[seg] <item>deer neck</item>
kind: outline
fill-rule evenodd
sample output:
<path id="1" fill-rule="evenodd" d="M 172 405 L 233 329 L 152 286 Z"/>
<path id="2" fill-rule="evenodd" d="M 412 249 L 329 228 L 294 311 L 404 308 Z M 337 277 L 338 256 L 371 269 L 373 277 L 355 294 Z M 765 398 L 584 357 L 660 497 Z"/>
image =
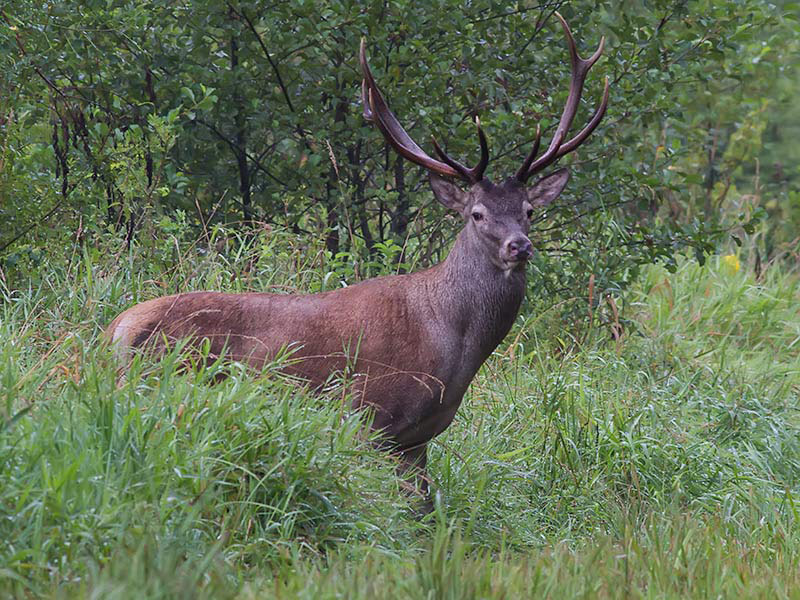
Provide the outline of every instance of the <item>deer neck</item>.
<path id="1" fill-rule="evenodd" d="M 500 269 L 487 257 L 483 244 L 471 230 L 465 228 L 459 235 L 447 258 L 441 265 L 439 297 L 444 299 L 445 303 L 442 308 L 452 326 L 464 336 L 469 350 L 473 351 L 476 360 L 483 361 L 497 346 L 508 332 L 517 316 L 524 295 L 526 284 L 524 265 L 508 272 Z"/>

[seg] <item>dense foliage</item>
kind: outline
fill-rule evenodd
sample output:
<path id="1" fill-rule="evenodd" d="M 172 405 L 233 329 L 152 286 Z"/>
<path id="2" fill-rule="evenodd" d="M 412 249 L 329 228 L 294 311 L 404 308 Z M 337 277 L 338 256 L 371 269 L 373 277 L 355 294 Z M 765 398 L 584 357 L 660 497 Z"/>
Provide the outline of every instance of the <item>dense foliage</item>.
<path id="1" fill-rule="evenodd" d="M 494 2 L 259 2 L 194 0 L 174 3 L 36 2 L 13 0 L 3 6 L 0 36 L 1 82 L 0 266 L 13 285 L 21 285 L 46 256 L 69 255 L 74 240 L 92 245 L 110 231 L 124 242 L 145 244 L 180 227 L 196 237 L 218 223 L 279 227 L 325 237 L 329 263 L 428 264 L 442 255 L 454 227 L 432 203 L 424 173 L 387 150 L 381 136 L 361 118 L 356 53 L 361 36 L 368 38 L 371 61 L 394 109 L 423 146 L 434 131 L 455 156 L 473 157 L 478 147 L 470 117 L 479 115 L 490 137 L 493 159 L 488 176 L 499 179 L 512 175 L 529 149 L 538 123 L 548 139 L 567 94 L 569 71 L 564 38 L 551 13 L 558 9 L 570 22 L 584 54 L 606 36 L 605 56 L 590 75 L 577 121 L 586 120 L 601 93 L 603 76 L 611 79 L 612 99 L 607 117 L 586 148 L 570 158 L 574 179 L 557 207 L 539 221 L 539 277 L 531 292 L 568 299 L 593 276 L 599 299 L 629 283 L 640 265 L 660 258 L 671 265 L 675 250 L 691 245 L 700 259 L 728 234 L 751 230 L 765 208 L 779 216 L 757 248 L 770 257 L 787 249 L 800 208 L 797 155 L 783 151 L 796 137 L 783 117 L 795 109 L 786 102 L 797 91 L 797 10 L 756 0 L 731 2 L 670 0 L 624 3 L 593 1 L 506 4 Z"/>

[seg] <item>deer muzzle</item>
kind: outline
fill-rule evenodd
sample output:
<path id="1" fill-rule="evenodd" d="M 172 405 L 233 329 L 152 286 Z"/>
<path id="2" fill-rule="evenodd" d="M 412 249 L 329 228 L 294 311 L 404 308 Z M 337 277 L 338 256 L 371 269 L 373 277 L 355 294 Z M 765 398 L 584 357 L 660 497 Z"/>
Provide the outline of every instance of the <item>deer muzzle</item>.
<path id="1" fill-rule="evenodd" d="M 505 243 L 503 247 L 503 255 L 504 260 L 511 263 L 524 262 L 533 254 L 533 248 L 529 239 L 522 235 L 516 235 L 509 238 Z"/>

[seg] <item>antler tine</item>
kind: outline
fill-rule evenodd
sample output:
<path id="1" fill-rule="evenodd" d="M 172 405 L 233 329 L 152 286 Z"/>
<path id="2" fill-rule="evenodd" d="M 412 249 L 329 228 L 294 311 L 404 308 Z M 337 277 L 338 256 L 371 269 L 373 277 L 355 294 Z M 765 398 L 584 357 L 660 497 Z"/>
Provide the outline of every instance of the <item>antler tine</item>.
<path id="1" fill-rule="evenodd" d="M 567 142 L 563 144 L 559 150 L 557 158 L 561 157 L 575 149 L 593 132 L 604 116 L 608 106 L 610 86 L 608 76 L 605 80 L 603 96 L 600 104 L 587 125 L 575 136 Z"/>
<path id="2" fill-rule="evenodd" d="M 481 152 L 481 157 L 479 162 L 473 170 L 478 181 L 482 179 L 484 173 L 489 161 L 489 156 L 488 141 L 481 127 L 480 120 L 476 115 L 475 119 Z"/>
<path id="3" fill-rule="evenodd" d="M 481 146 L 481 160 L 475 168 L 469 169 L 446 155 L 434 140 L 434 145 L 444 163 L 431 157 L 420 148 L 407 133 L 389 108 L 373 77 L 366 58 L 366 40 L 362 37 L 359 55 L 364 78 L 362 82 L 362 97 L 364 118 L 376 125 L 391 146 L 402 156 L 412 162 L 440 175 L 461 178 L 473 185 L 482 179 L 488 160 L 488 145 L 478 123 L 478 130 Z"/>
<path id="4" fill-rule="evenodd" d="M 605 38 L 602 38 L 595 52 L 587 59 L 582 59 L 578 53 L 574 38 L 565 19 L 558 12 L 554 12 L 561 24 L 566 36 L 570 55 L 571 67 L 571 78 L 569 94 L 556 130 L 550 144 L 544 154 L 534 161 L 533 158 L 538 150 L 539 140 L 538 130 L 533 152 L 528 156 L 517 174 L 517 179 L 524 182 L 533 174 L 544 169 L 566 154 L 579 146 L 591 133 L 597 126 L 604 115 L 607 107 L 609 88 L 607 78 L 602 101 L 589 123 L 579 134 L 565 143 L 563 142 L 570 128 L 579 106 L 585 80 L 589 71 L 601 56 L 604 48 Z"/>
<path id="5" fill-rule="evenodd" d="M 474 184 L 483 179 L 483 175 L 488 164 L 489 159 L 488 142 L 486 137 L 481 127 L 479 118 L 475 116 L 475 121 L 477 129 L 481 151 L 481 158 L 478 164 L 474 168 L 469 168 L 447 155 L 438 143 L 434 136 L 431 138 L 435 151 L 442 160 L 451 167 L 461 173 L 462 177 Z"/>
<path id="6" fill-rule="evenodd" d="M 541 139 L 541 129 L 540 124 L 537 124 L 536 135 L 533 147 L 531 151 L 516 174 L 516 178 L 523 181 L 527 180 L 527 173 L 539 150 Z"/>
<path id="7" fill-rule="evenodd" d="M 374 115 L 371 109 L 371 105 L 369 101 L 369 91 L 367 85 L 366 78 L 362 82 L 362 100 L 363 116 L 365 120 L 371 123 L 374 122 Z"/>

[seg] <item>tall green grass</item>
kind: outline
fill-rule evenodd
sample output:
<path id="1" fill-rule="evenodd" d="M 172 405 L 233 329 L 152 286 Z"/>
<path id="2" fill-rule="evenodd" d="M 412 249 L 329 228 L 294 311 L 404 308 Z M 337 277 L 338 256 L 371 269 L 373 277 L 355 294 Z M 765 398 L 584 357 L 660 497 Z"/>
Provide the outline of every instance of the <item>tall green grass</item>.
<path id="1" fill-rule="evenodd" d="M 348 261 L 332 261 L 316 248 L 279 234 L 237 240 L 222 236 L 204 252 L 187 251 L 160 267 L 135 253 L 90 252 L 36 275 L 28 290 L 2 290 L 0 326 L 0 595 L 27 597 L 315 597 L 381 598 L 560 597 L 799 597 L 800 395 L 800 285 L 796 274 L 773 268 L 760 281 L 717 260 L 703 267 L 686 261 L 674 275 L 653 266 L 629 294 L 622 314 L 624 337 L 613 341 L 599 313 L 588 331 L 530 310 L 476 378 L 453 425 L 432 444 L 430 467 L 437 495 L 436 512 L 421 522 L 397 482 L 392 458 L 375 450 L 359 416 L 346 413 L 347 397 L 341 386 L 318 397 L 280 374 L 281 358 L 257 375 L 237 365 L 216 364 L 183 373 L 178 349 L 160 361 L 137 356 L 124 375 L 98 337 L 103 326 L 130 303 L 171 291 L 208 288 L 225 289 L 319 290 L 353 277 Z M 208 384 L 223 367 L 230 376 L 220 384 Z"/>

